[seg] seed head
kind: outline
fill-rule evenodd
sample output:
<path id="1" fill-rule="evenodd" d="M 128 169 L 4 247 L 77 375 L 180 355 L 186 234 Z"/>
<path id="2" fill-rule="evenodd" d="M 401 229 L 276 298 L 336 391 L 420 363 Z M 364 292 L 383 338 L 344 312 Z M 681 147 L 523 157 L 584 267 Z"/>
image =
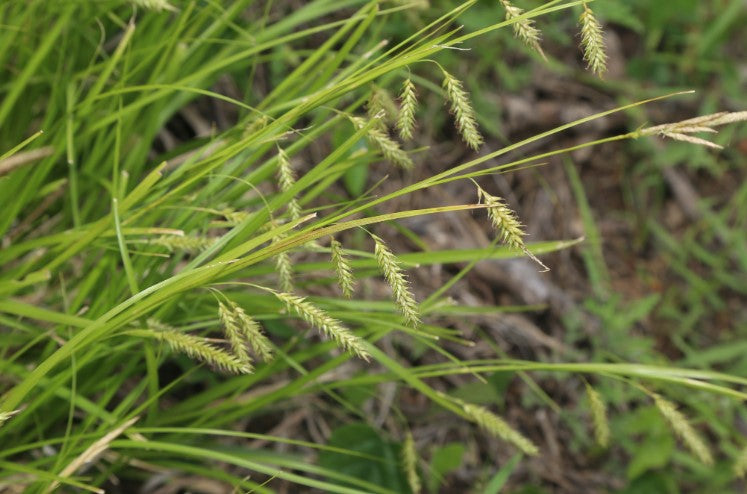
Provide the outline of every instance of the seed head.
<path id="1" fill-rule="evenodd" d="M 508 0 L 499 0 L 506 12 L 506 21 L 513 21 L 513 27 L 515 36 L 531 48 L 535 50 L 544 58 L 546 58 L 540 46 L 540 31 L 536 28 L 532 19 L 523 18 L 518 19 L 524 12 L 524 10 L 515 6 Z"/>
<path id="2" fill-rule="evenodd" d="M 278 148 L 278 169 L 277 176 L 281 191 L 286 192 L 295 184 L 296 178 L 286 153 L 282 149 Z M 288 202 L 287 207 L 289 213 L 292 220 L 296 220 L 300 218 L 301 214 L 301 209 L 296 198 L 294 197 Z"/>
<path id="3" fill-rule="evenodd" d="M 697 117 L 677 122 L 663 124 L 651 127 L 645 128 L 637 132 L 638 136 L 658 135 L 675 140 L 687 142 L 694 144 L 716 149 L 723 149 L 721 146 L 705 139 L 690 135 L 694 133 L 718 133 L 713 127 L 744 121 L 747 121 L 747 111 L 739 112 L 721 112 Z"/>
<path id="4" fill-rule="evenodd" d="M 466 415 L 480 427 L 491 434 L 504 440 L 514 445 L 523 452 L 528 455 L 537 455 L 539 452 L 538 448 L 528 439 L 509 425 L 503 419 L 481 406 L 470 404 L 463 404 L 463 409 Z"/>
<path id="5" fill-rule="evenodd" d="M 281 301 L 286 304 L 287 308 L 295 312 L 303 319 L 312 326 L 316 328 L 329 338 L 336 342 L 339 347 L 345 351 L 348 351 L 367 361 L 371 358 L 360 339 L 339 321 L 331 317 L 319 308 L 307 301 L 305 298 L 288 293 L 274 292 L 275 296 Z"/>
<path id="6" fill-rule="evenodd" d="M 463 89 L 460 81 L 447 72 L 443 71 L 444 76 L 443 85 L 457 129 L 460 133 L 463 140 L 472 149 L 477 150 L 484 141 L 478 130 L 476 121 L 474 111 L 470 102 L 468 93 Z"/>
<path id="7" fill-rule="evenodd" d="M 269 340 L 262 330 L 260 324 L 251 317 L 239 306 L 230 300 L 228 308 L 220 303 L 221 319 L 228 332 L 229 330 L 235 333 L 237 339 L 240 340 L 240 344 L 234 344 L 232 335 L 228 337 L 233 349 L 239 345 L 245 354 L 247 344 L 250 346 L 254 354 L 262 360 L 266 362 L 272 360 L 272 346 Z"/>
<path id="8" fill-rule="evenodd" d="M 367 113 L 370 120 L 374 120 L 379 130 L 386 131 L 387 125 L 393 118 L 396 113 L 396 105 L 387 91 L 373 84 L 371 91 L 371 95 L 367 104 Z"/>
<path id="9" fill-rule="evenodd" d="M 205 362 L 225 372 L 233 374 L 246 374 L 251 373 L 253 369 L 251 365 L 238 359 L 237 357 L 211 345 L 201 338 L 174 330 L 167 330 L 163 331 L 154 331 L 153 335 L 156 339 L 166 342 L 173 351 L 183 353 L 191 358 Z"/>
<path id="10" fill-rule="evenodd" d="M 599 393 L 595 390 L 587 383 L 586 386 L 587 398 L 588 396 L 594 427 L 595 437 L 598 444 L 602 447 L 607 447 L 609 442 L 610 432 L 606 411 L 606 406 Z"/>
<path id="11" fill-rule="evenodd" d="M 232 307 L 227 306 L 223 303 L 219 303 L 219 318 L 223 327 L 225 335 L 229 342 L 232 351 L 238 360 L 247 364 L 251 364 L 251 359 L 247 351 L 246 342 L 240 329 Z"/>
<path id="12" fill-rule="evenodd" d="M 488 193 L 483 189 L 478 186 L 478 197 L 487 206 L 488 216 L 496 230 L 501 241 L 506 245 L 510 247 L 521 251 L 531 259 L 540 265 L 546 271 L 550 270 L 537 257 L 528 250 L 523 240 L 524 235 L 523 226 L 514 213 L 501 199 Z"/>
<path id="13" fill-rule="evenodd" d="M 207 248 L 215 242 L 214 238 L 198 236 L 186 236 L 164 235 L 150 240 L 151 244 L 159 245 L 165 248 L 170 252 L 183 251 L 192 253 L 201 251 Z"/>
<path id="14" fill-rule="evenodd" d="M 130 0 L 134 5 L 145 8 L 150 10 L 159 11 L 166 10 L 174 12 L 179 10 L 170 4 L 165 0 Z"/>
<path id="15" fill-rule="evenodd" d="M 408 170 L 413 168 L 414 164 L 412 160 L 406 152 L 402 150 L 398 143 L 390 138 L 386 132 L 373 126 L 368 128 L 367 133 L 367 138 L 371 144 L 377 147 L 387 161 Z M 367 123 L 359 117 L 350 117 L 357 129 L 363 128 Z"/>
<path id="16" fill-rule="evenodd" d="M 412 139 L 413 133 L 415 126 L 415 119 L 414 115 L 417 107 L 417 97 L 414 85 L 408 77 L 403 84 L 402 92 L 400 96 L 401 104 L 397 122 L 397 127 L 400 137 L 404 140 L 408 140 Z"/>
<path id="17" fill-rule="evenodd" d="M 713 458 L 708 446 L 698 434 L 683 414 L 679 412 L 674 404 L 655 393 L 651 393 L 651 397 L 653 398 L 656 405 L 662 415 L 676 433 L 695 456 L 706 465 L 713 465 Z"/>
<path id="18" fill-rule="evenodd" d="M 375 256 L 378 264 L 391 288 L 395 302 L 409 325 L 415 327 L 420 323 L 417 303 L 409 287 L 409 283 L 405 274 L 400 265 L 399 261 L 393 253 L 389 249 L 381 238 L 375 235 L 371 235 L 375 245 Z"/>
<path id="19" fill-rule="evenodd" d="M 421 483 L 417 469 L 417 453 L 414 440 L 412 433 L 408 431 L 402 446 L 402 465 L 410 487 L 413 494 L 419 494 L 421 491 Z"/>
<path id="20" fill-rule="evenodd" d="M 582 13 L 580 17 L 581 31 L 581 42 L 584 54 L 584 59 L 587 63 L 587 68 L 601 78 L 606 70 L 606 62 L 607 58 L 605 50 L 602 28 L 587 4 L 584 4 Z"/>
<path id="21" fill-rule="evenodd" d="M 338 284 L 343 294 L 347 298 L 351 298 L 352 295 L 355 288 L 355 281 L 351 267 L 344 253 L 341 243 L 333 238 L 332 237 L 330 246 L 331 250 L 332 261 L 334 265 L 337 276 Z"/>

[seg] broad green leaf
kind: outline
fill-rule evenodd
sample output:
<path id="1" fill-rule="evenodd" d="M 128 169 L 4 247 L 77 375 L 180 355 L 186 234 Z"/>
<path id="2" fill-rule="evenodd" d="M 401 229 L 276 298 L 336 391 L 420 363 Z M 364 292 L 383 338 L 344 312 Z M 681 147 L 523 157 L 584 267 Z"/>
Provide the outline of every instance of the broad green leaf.
<path id="1" fill-rule="evenodd" d="M 333 432 L 327 445 L 331 447 L 343 448 L 357 452 L 362 456 L 353 456 L 331 451 L 321 451 L 319 458 L 319 464 L 324 468 L 366 481 L 379 486 L 391 489 L 397 492 L 408 492 L 407 482 L 400 466 L 400 446 L 386 439 L 377 431 L 367 424 L 361 423 L 354 423 L 340 427 Z"/>

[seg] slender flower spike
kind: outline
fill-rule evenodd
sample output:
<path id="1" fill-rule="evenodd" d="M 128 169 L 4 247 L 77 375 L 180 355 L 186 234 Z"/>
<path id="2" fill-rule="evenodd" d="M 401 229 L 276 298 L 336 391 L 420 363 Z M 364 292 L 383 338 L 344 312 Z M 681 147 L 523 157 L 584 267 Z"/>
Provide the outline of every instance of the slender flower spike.
<path id="1" fill-rule="evenodd" d="M 290 292 L 294 291 L 293 272 L 292 264 L 289 253 L 287 251 L 283 251 L 275 256 L 275 262 L 278 275 L 279 286 L 282 291 L 286 292 Z"/>
<path id="2" fill-rule="evenodd" d="M 499 0 L 506 12 L 506 21 L 513 21 L 513 27 L 515 36 L 531 48 L 537 51 L 542 57 L 546 59 L 540 45 L 540 31 L 536 28 L 532 19 L 522 18 L 524 19 L 518 19 L 524 12 L 524 10 L 515 6 L 508 0 Z"/>
<path id="3" fill-rule="evenodd" d="M 463 409 L 466 416 L 487 432 L 512 444 L 523 452 L 528 455 L 537 455 L 539 450 L 530 440 L 514 429 L 500 417 L 494 414 L 487 409 L 481 406 L 470 404 L 464 404 Z"/>
<path id="4" fill-rule="evenodd" d="M 682 413 L 677 410 L 674 404 L 655 393 L 650 394 L 660 412 L 675 432 L 683 441 L 688 448 L 697 457 L 706 465 L 713 465 L 713 458 L 710 449 Z"/>
<path id="5" fill-rule="evenodd" d="M 152 330 L 163 331 L 176 331 L 176 328 L 161 321 L 152 317 L 147 319 L 146 324 L 147 328 Z"/>
<path id="6" fill-rule="evenodd" d="M 744 447 L 740 452 L 737 457 L 733 467 L 733 471 L 736 477 L 744 478 L 747 473 L 747 447 Z"/>
<path id="7" fill-rule="evenodd" d="M 602 28 L 591 10 L 585 2 L 583 6 L 583 11 L 580 17 L 581 31 L 581 42 L 584 53 L 584 59 L 587 63 L 587 68 L 601 78 L 606 70 L 606 62 L 607 58 L 605 50 Z"/>
<path id="8" fill-rule="evenodd" d="M 232 352 L 239 361 L 249 364 L 251 363 L 251 359 L 247 351 L 246 342 L 239 328 L 234 312 L 233 307 L 229 307 L 222 303 L 219 303 L 219 318 L 223 327 L 226 336 L 229 342 Z"/>
<path id="9" fill-rule="evenodd" d="M 179 10 L 170 4 L 165 0 L 131 0 L 134 5 L 142 7 L 148 9 L 157 11 L 166 10 L 173 12 Z"/>
<path id="10" fill-rule="evenodd" d="M 190 252 L 192 253 L 201 251 L 209 247 L 214 243 L 215 239 L 207 237 L 191 236 L 163 235 L 150 240 L 151 244 L 159 245 L 165 248 L 170 252 L 181 251 Z"/>
<path id="11" fill-rule="evenodd" d="M 718 132 L 713 127 L 744 121 L 747 121 L 747 111 L 739 112 L 721 112 L 697 117 L 673 123 L 668 123 L 646 128 L 638 131 L 636 137 L 641 136 L 658 135 L 675 140 L 682 141 L 715 149 L 722 149 L 722 146 L 702 138 L 690 135 L 694 133 L 708 133 L 713 134 Z"/>
<path id="12" fill-rule="evenodd" d="M 272 352 L 272 346 L 269 340 L 262 330 L 260 324 L 251 317 L 240 307 L 235 302 L 230 302 L 231 308 L 231 316 L 237 328 L 239 333 L 246 343 L 248 343 L 255 355 L 263 361 L 268 362 L 273 359 Z"/>
<path id="13" fill-rule="evenodd" d="M 415 119 L 414 115 L 417 107 L 417 97 L 414 85 L 409 78 L 405 80 L 400 97 L 401 105 L 396 126 L 399 132 L 401 139 L 406 140 L 412 139 L 413 133 L 415 126 Z"/>
<path id="14" fill-rule="evenodd" d="M 595 437 L 598 444 L 602 447 L 607 447 L 609 442 L 610 434 L 609 424 L 608 424 L 605 404 L 598 392 L 587 383 L 586 386 L 586 390 L 590 405 L 594 427 Z"/>
<path id="15" fill-rule="evenodd" d="M 249 213 L 242 211 L 238 211 L 228 208 L 226 208 L 220 211 L 221 215 L 225 218 L 226 222 L 232 225 L 237 225 L 242 222 L 249 217 Z"/>
<path id="16" fill-rule="evenodd" d="M 331 244 L 330 244 L 332 259 L 335 269 L 337 275 L 338 283 L 343 294 L 347 298 L 351 298 L 355 287 L 355 281 L 351 267 L 343 251 L 342 244 L 333 238 L 331 239 Z"/>
<path id="17" fill-rule="evenodd" d="M 391 121 L 396 113 L 396 105 L 387 91 L 373 84 L 370 98 L 367 104 L 367 112 L 369 119 L 374 120 L 379 130 L 385 131 L 387 128 L 387 123 Z"/>
<path id="18" fill-rule="evenodd" d="M 442 84 L 446 93 L 446 97 L 450 104 L 450 108 L 454 118 L 457 129 L 460 133 L 464 142 L 473 149 L 477 150 L 484 141 L 478 130 L 476 121 L 474 111 L 470 102 L 468 93 L 463 89 L 460 81 L 444 70 L 444 79 Z"/>
<path id="19" fill-rule="evenodd" d="M 15 411 L 5 412 L 0 412 L 0 427 L 11 418 L 15 415 L 21 412 L 19 411 L 21 410 L 13 410 Z"/>
<path id="20" fill-rule="evenodd" d="M 286 192 L 295 184 L 296 178 L 287 155 L 284 150 L 278 148 L 278 169 L 277 176 L 281 191 Z M 292 220 L 296 220 L 300 218 L 301 214 L 301 209 L 296 198 L 294 197 L 288 202 L 287 207 L 289 213 Z"/>
<path id="21" fill-rule="evenodd" d="M 478 186 L 478 196 L 484 203 L 487 207 L 488 215 L 502 242 L 509 247 L 520 250 L 531 259 L 540 265 L 545 272 L 550 269 L 545 265 L 533 254 L 528 250 L 523 240 L 524 235 L 523 226 L 514 213 L 501 199 L 488 193 L 483 189 Z"/>
<path id="22" fill-rule="evenodd" d="M 412 160 L 406 152 L 402 150 L 398 143 L 390 138 L 385 131 L 373 126 L 368 128 L 366 135 L 370 143 L 377 147 L 387 161 L 408 170 L 413 168 L 414 164 Z M 359 129 L 363 128 L 366 124 L 364 120 L 359 117 L 351 117 L 353 124 Z"/>
<path id="23" fill-rule="evenodd" d="M 153 331 L 153 337 L 168 344 L 173 351 L 185 354 L 191 358 L 203 361 L 214 366 L 223 371 L 234 374 L 246 374 L 251 373 L 253 369 L 251 365 L 238 359 L 237 357 L 211 345 L 201 338 L 174 330 L 167 330 L 163 331 Z"/>
<path id="24" fill-rule="evenodd" d="M 273 292 L 276 297 L 287 306 L 288 309 L 295 312 L 308 323 L 319 330 L 329 338 L 337 343 L 340 348 L 346 351 L 350 352 L 367 361 L 371 358 L 360 339 L 351 330 L 346 327 L 338 320 L 331 317 L 319 308 L 307 301 L 305 298 L 288 293 Z"/>
<path id="25" fill-rule="evenodd" d="M 375 244 L 375 255 L 377 263 L 384 274 L 387 281 L 392 290 L 395 302 L 409 325 L 415 327 L 420 323 L 417 303 L 409 287 L 409 282 L 396 257 L 389 249 L 381 238 L 372 234 L 371 236 Z"/>
<path id="26" fill-rule="evenodd" d="M 407 480 L 413 494 L 419 494 L 421 491 L 421 482 L 417 470 L 417 453 L 414 440 L 412 433 L 408 431 L 402 446 L 402 465 L 407 478 Z"/>

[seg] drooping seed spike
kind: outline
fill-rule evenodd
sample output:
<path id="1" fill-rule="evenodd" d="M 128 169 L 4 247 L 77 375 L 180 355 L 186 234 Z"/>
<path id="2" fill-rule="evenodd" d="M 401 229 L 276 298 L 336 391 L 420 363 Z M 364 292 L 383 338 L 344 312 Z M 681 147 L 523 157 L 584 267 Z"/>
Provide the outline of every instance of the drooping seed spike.
<path id="1" fill-rule="evenodd" d="M 247 351 L 246 342 L 239 328 L 234 312 L 233 307 L 229 307 L 222 303 L 219 303 L 219 318 L 223 327 L 226 337 L 230 345 L 232 352 L 238 360 L 247 364 L 251 364 L 251 359 Z"/>
<path id="2" fill-rule="evenodd" d="M 288 157 L 284 150 L 278 147 L 278 153 L 277 157 L 278 165 L 277 176 L 281 191 L 286 192 L 295 184 L 296 178 Z M 294 197 L 287 202 L 287 209 L 292 220 L 298 220 L 301 216 L 301 208 L 296 198 Z"/>
<path id="3" fill-rule="evenodd" d="M 542 267 L 544 271 L 550 270 L 537 257 L 528 250 L 523 240 L 525 234 L 523 226 L 514 213 L 500 198 L 490 194 L 478 186 L 478 196 L 487 207 L 488 216 L 497 232 L 498 236 L 503 243 L 508 246 L 515 249 L 520 250 L 531 259 Z"/>
<path id="4" fill-rule="evenodd" d="M 681 438 L 690 451 L 705 465 L 713 465 L 713 457 L 709 447 L 692 426 L 684 415 L 678 411 L 675 405 L 661 396 L 655 393 L 650 393 L 658 409 L 677 436 Z"/>
<path id="5" fill-rule="evenodd" d="M 446 94 L 447 99 L 450 104 L 450 109 L 455 121 L 455 124 L 464 142 L 475 151 L 482 145 L 483 139 L 478 130 L 475 114 L 470 101 L 468 93 L 462 88 L 462 83 L 457 79 L 443 69 L 444 80 L 442 84 Z"/>
<path id="6" fill-rule="evenodd" d="M 288 310 L 292 310 L 313 327 L 320 331 L 331 340 L 335 341 L 342 350 L 350 352 L 367 361 L 371 358 L 360 338 L 338 320 L 331 317 L 322 310 L 306 300 L 305 298 L 289 293 L 274 292 L 275 296 L 287 306 Z"/>
<path id="7" fill-rule="evenodd" d="M 607 447 L 609 443 L 610 433 L 609 423 L 607 419 L 606 406 L 598 392 L 587 383 L 586 386 L 586 391 L 590 406 L 596 441 L 602 447 Z"/>
<path id="8" fill-rule="evenodd" d="M 149 10 L 160 11 L 165 10 L 174 12 L 179 10 L 165 0 L 130 0 L 135 5 Z"/>
<path id="9" fill-rule="evenodd" d="M 287 251 L 283 251 L 275 256 L 275 263 L 278 277 L 278 281 L 281 291 L 288 292 L 294 292 L 293 268 L 289 253 Z"/>
<path id="10" fill-rule="evenodd" d="M 198 236 L 163 235 L 152 239 L 151 238 L 150 243 L 166 248 L 170 252 L 182 251 L 192 253 L 198 252 L 204 250 L 209 247 L 215 242 L 214 238 Z"/>
<path id="11" fill-rule="evenodd" d="M 167 330 L 163 331 L 154 331 L 153 336 L 157 339 L 166 343 L 173 351 L 184 354 L 191 358 L 205 362 L 225 372 L 233 374 L 246 374 L 251 373 L 253 369 L 251 365 L 241 361 L 233 355 L 211 345 L 201 338 L 174 330 Z"/>
<path id="12" fill-rule="evenodd" d="M 541 35 L 540 31 L 536 28 L 533 19 L 519 18 L 524 14 L 524 10 L 515 6 L 508 0 L 499 0 L 506 12 L 506 21 L 512 21 L 515 36 L 525 44 L 539 53 L 542 57 L 546 59 L 545 55 L 540 46 Z"/>
<path id="13" fill-rule="evenodd" d="M 526 454 L 534 456 L 538 454 L 539 450 L 530 440 L 514 429 L 500 417 L 494 414 L 487 409 L 481 406 L 470 404 L 464 404 L 463 409 L 466 415 L 480 427 L 491 434 L 504 440 L 512 444 Z"/>
<path id="14" fill-rule="evenodd" d="M 405 273 L 401 267 L 399 261 L 380 237 L 372 234 L 371 236 L 375 244 L 375 255 L 377 262 L 387 281 L 391 289 L 395 302 L 403 316 L 407 324 L 413 327 L 418 326 L 420 322 L 419 318 L 418 305 L 410 289 L 408 280 Z"/>
<path id="15" fill-rule="evenodd" d="M 260 359 L 265 362 L 271 361 L 273 357 L 272 345 L 270 341 L 264 333 L 259 323 L 250 316 L 239 306 L 235 303 L 231 302 L 231 314 L 240 334 L 245 342 L 251 347 L 253 353 Z"/>
<path id="16" fill-rule="evenodd" d="M 400 98 L 401 104 L 396 125 L 401 139 L 406 140 L 412 139 L 415 126 L 415 112 L 417 108 L 417 95 L 414 85 L 409 78 L 404 81 Z"/>
<path id="17" fill-rule="evenodd" d="M 386 132 L 381 130 L 375 126 L 367 128 L 366 136 L 369 142 L 376 147 L 387 161 L 407 170 L 412 169 L 414 165 L 413 161 L 405 151 L 401 149 L 400 145 L 388 136 Z M 360 129 L 365 127 L 366 122 L 359 117 L 350 117 L 355 126 Z"/>
<path id="18" fill-rule="evenodd" d="M 592 11 L 585 2 L 583 6 L 583 11 L 579 19 L 581 26 L 581 43 L 584 54 L 584 59 L 587 63 L 587 68 L 591 70 L 596 76 L 602 77 L 606 71 L 606 67 L 607 55 L 606 55 L 602 28 Z"/>
<path id="19" fill-rule="evenodd" d="M 347 298 L 351 298 L 355 288 L 355 279 L 353 275 L 352 269 L 346 257 L 342 247 L 342 244 L 333 238 L 332 237 L 330 245 L 332 261 L 334 265 L 337 276 L 338 284 L 343 294 Z"/>
<path id="20" fill-rule="evenodd" d="M 417 469 L 417 453 L 414 440 L 412 433 L 408 431 L 402 446 L 402 465 L 407 478 L 408 483 L 413 494 L 419 494 L 422 488 L 420 478 Z"/>
<path id="21" fill-rule="evenodd" d="M 389 122 L 393 120 L 393 117 L 396 113 L 396 106 L 390 95 L 386 90 L 375 85 L 372 85 L 371 94 L 366 106 L 368 117 L 375 122 L 378 129 L 386 132 L 387 127 Z"/>

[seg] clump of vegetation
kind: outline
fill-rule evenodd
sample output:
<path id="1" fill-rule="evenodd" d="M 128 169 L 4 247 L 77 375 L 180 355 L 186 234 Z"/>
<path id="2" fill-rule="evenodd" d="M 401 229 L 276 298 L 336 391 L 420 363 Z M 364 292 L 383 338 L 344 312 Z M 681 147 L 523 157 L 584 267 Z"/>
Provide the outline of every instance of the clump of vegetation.
<path id="1" fill-rule="evenodd" d="M 467 90 L 469 79 L 441 59 L 465 49 L 479 50 L 479 37 L 508 27 L 523 44 L 541 54 L 539 19 L 580 19 L 583 56 L 591 72 L 602 76 L 608 63 L 601 24 L 586 2 L 552 0 L 527 12 L 505 0 L 485 27 L 472 31 L 457 27 L 475 5 L 472 0 L 409 24 L 407 35 L 382 41 L 387 22 L 405 22 L 417 3 L 307 1 L 295 9 L 285 3 L 122 1 L 113 2 L 11 2 L 1 5 L 0 45 L 15 48 L 0 53 L 0 205 L 5 214 L 0 217 L 0 362 L 3 378 L 0 388 L 0 489 L 46 493 L 56 488 L 102 492 L 200 477 L 229 490 L 271 492 L 274 481 L 326 492 L 420 492 L 426 484 L 434 491 L 447 469 L 431 449 L 421 448 L 412 432 L 419 418 L 401 411 L 394 394 L 412 392 L 429 405 L 424 417 L 482 431 L 521 454 L 542 457 L 543 445 L 514 417 L 493 412 L 501 403 L 449 388 L 450 379 L 469 374 L 479 386 L 500 375 L 528 376 L 532 371 L 589 376 L 645 392 L 676 435 L 703 465 L 734 457 L 734 474 L 744 475 L 744 446 L 733 428 L 721 451 L 663 395 L 692 389 L 739 403 L 745 399 L 743 376 L 698 368 L 604 360 L 582 362 L 565 355 L 549 361 L 512 359 L 499 352 L 469 359 L 454 355 L 451 344 L 472 348 L 474 340 L 448 323 L 447 317 L 476 318 L 527 307 L 475 307 L 456 301 L 446 292 L 484 260 L 527 257 L 547 271 L 539 257 L 579 243 L 575 238 L 525 242 L 526 230 L 504 198 L 489 192 L 488 177 L 593 146 L 657 136 L 713 148 L 720 145 L 693 134 L 713 133 L 715 127 L 746 120 L 745 112 L 722 112 L 609 136 L 532 155 L 531 145 L 573 127 L 684 94 L 651 97 L 574 120 L 505 146 L 480 130 L 480 108 Z M 404 220 L 485 213 L 498 234 L 492 245 L 441 251 L 431 249 Z M 450 121 L 472 159 L 454 166 L 423 169 L 420 150 L 403 143 L 432 128 L 421 119 L 423 94 L 440 98 L 444 120 Z M 623 413 L 598 386 L 585 385 L 596 441 L 607 449 L 622 439 L 608 421 Z M 451 183 L 477 184 L 477 202 L 400 207 L 399 199 L 418 200 Z M 432 293 L 422 293 L 416 270 L 445 263 L 463 266 Z M 417 253 L 401 252 L 384 240 L 392 229 L 418 247 Z M 490 481 L 496 493 L 517 462 L 507 462 Z M 284 438 L 284 429 L 308 422 L 309 437 Z M 497 165 L 493 160 L 519 150 L 528 153 Z M 365 422 L 352 434 L 346 422 Z"/>

